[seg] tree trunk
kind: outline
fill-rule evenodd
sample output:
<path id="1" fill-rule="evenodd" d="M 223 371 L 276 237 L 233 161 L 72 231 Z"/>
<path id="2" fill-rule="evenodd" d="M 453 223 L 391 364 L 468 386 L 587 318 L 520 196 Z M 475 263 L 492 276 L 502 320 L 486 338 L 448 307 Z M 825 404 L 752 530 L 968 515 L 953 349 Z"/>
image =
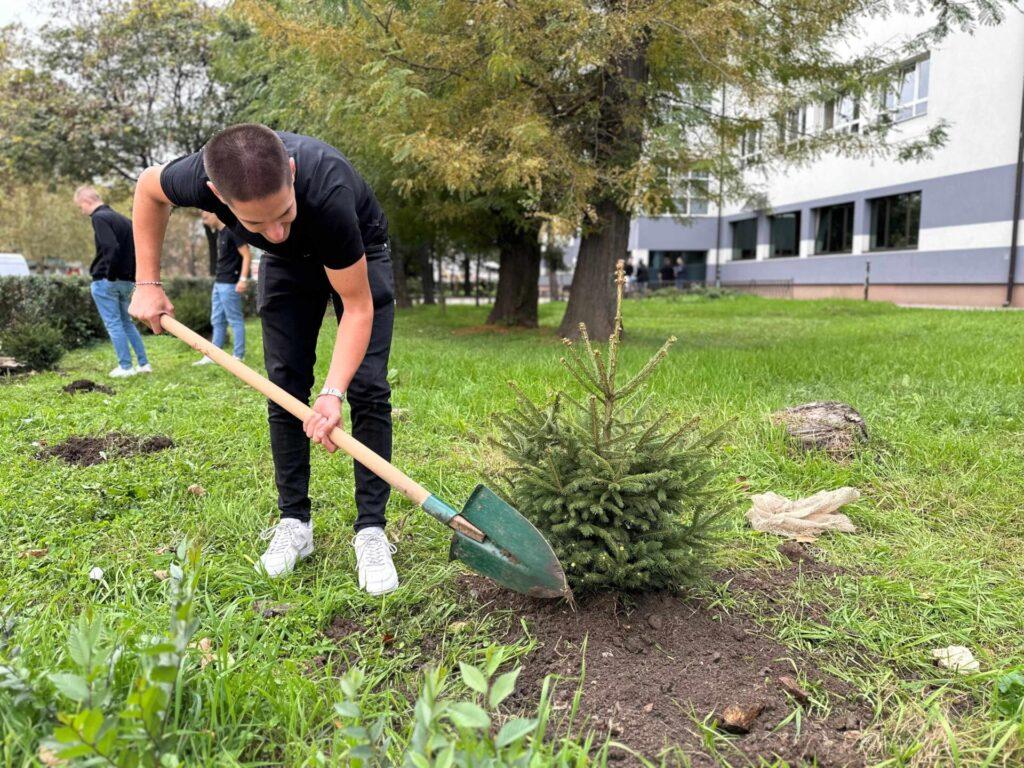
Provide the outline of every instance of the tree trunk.
<path id="1" fill-rule="evenodd" d="M 502 225 L 498 236 L 499 258 L 499 274 L 494 304 L 486 323 L 525 327 L 538 327 L 538 288 L 541 254 L 539 238 L 539 226 L 532 224 L 522 227 L 508 223 Z"/>
<path id="2" fill-rule="evenodd" d="M 396 305 L 397 309 L 405 309 L 412 307 L 412 302 L 408 292 L 404 253 L 401 247 L 397 243 L 393 243 L 392 254 L 392 266 Z"/>
<path id="3" fill-rule="evenodd" d="M 432 305 L 436 303 L 435 294 L 435 288 L 432 262 L 431 257 L 431 249 L 429 244 L 423 244 L 418 247 L 416 251 L 417 263 L 421 279 L 424 304 Z"/>
<path id="4" fill-rule="evenodd" d="M 599 221 L 596 227 L 584 235 L 581 241 L 567 306 L 559 331 L 561 337 L 574 338 L 578 336 L 580 323 L 585 324 L 591 339 L 607 339 L 613 331 L 615 308 L 614 266 L 617 260 L 626 258 L 630 217 L 614 200 L 605 200 L 596 207 Z"/>
<path id="5" fill-rule="evenodd" d="M 471 261 L 469 255 L 464 255 L 462 264 L 463 274 L 463 295 L 467 297 L 472 296 L 471 279 Z"/>
<path id="6" fill-rule="evenodd" d="M 559 332 L 563 337 L 574 338 L 578 335 L 580 322 L 585 324 L 592 338 L 607 339 L 613 331 L 615 297 L 614 282 L 614 266 L 617 260 L 626 258 L 630 215 L 615 200 L 611 194 L 596 203 L 597 223 L 583 233 L 566 311 Z M 649 73 L 646 56 L 647 38 L 638 41 L 636 46 L 617 57 L 603 74 L 599 111 L 593 135 L 597 167 L 608 178 L 615 178 L 638 162 L 643 148 L 643 115 L 647 114 L 645 88 Z"/>
<path id="7" fill-rule="evenodd" d="M 560 300 L 560 287 L 558 277 L 558 267 L 559 258 L 549 258 L 547 262 L 548 274 L 548 284 L 550 301 L 556 301 Z"/>
<path id="8" fill-rule="evenodd" d="M 217 261 L 218 257 L 217 250 L 217 246 L 218 232 L 210 227 L 203 225 L 204 232 L 206 237 L 208 248 L 208 270 L 211 277 L 216 276 Z"/>

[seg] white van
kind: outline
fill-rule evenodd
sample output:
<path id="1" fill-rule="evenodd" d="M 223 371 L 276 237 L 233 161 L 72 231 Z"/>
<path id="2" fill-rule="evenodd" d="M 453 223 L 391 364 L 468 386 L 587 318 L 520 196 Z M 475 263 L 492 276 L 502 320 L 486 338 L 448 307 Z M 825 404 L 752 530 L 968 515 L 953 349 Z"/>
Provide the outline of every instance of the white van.
<path id="1" fill-rule="evenodd" d="M 0 276 L 28 276 L 30 273 L 26 260 L 21 254 L 7 253 L 0 253 Z"/>

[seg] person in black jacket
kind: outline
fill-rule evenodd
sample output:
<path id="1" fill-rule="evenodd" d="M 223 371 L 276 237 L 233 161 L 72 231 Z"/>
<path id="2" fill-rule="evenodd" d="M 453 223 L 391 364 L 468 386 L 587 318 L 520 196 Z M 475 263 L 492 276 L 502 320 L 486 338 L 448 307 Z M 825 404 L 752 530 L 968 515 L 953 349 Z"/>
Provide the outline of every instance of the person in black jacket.
<path id="1" fill-rule="evenodd" d="M 74 192 L 74 201 L 84 215 L 90 216 L 95 236 L 96 255 L 89 269 L 92 279 L 91 292 L 98 310 L 115 349 L 119 365 L 108 374 L 113 377 L 124 377 L 151 371 L 141 335 L 128 314 L 128 309 L 134 287 L 135 273 L 135 253 L 131 221 L 104 204 L 96 189 L 83 185 Z M 132 367 L 131 349 L 135 350 L 138 366 Z"/>

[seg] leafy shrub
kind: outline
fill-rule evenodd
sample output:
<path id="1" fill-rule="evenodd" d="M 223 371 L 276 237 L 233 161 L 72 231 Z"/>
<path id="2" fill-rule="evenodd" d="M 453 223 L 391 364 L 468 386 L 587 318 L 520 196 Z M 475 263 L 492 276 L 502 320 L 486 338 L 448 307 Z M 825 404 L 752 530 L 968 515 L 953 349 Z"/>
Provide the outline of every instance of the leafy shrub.
<path id="1" fill-rule="evenodd" d="M 57 716 L 60 724 L 44 748 L 61 760 L 81 760 L 88 765 L 139 766 L 177 766 L 174 711 L 178 705 L 175 695 L 181 667 L 188 654 L 189 642 L 198 625 L 194 612 L 194 594 L 198 579 L 199 550 L 182 543 L 177 550 L 179 561 L 170 566 L 171 619 L 167 630 L 160 636 L 142 639 L 139 643 L 125 645 L 108 630 L 101 618 L 83 614 L 69 637 L 69 654 L 74 664 L 74 671 L 48 675 L 63 705 Z M 131 668 L 134 674 L 126 687 L 117 671 Z"/>
<path id="2" fill-rule="evenodd" d="M 335 705 L 339 727 L 334 753 L 340 764 L 376 768 L 399 765 L 411 768 L 497 766 L 507 767 L 600 765 L 606 763 L 608 745 L 592 751 L 590 738 L 580 745 L 544 738 L 551 711 L 549 685 L 545 683 L 535 716 L 504 719 L 500 713 L 501 704 L 513 693 L 519 668 L 494 677 L 504 658 L 499 648 L 490 648 L 483 668 L 460 662 L 461 679 L 470 692 L 470 697 L 458 699 L 445 692 L 446 672 L 440 669 L 426 670 L 413 711 L 412 722 L 400 724 L 397 730 L 390 729 L 386 716 L 369 717 L 364 711 L 366 674 L 359 668 L 350 669 L 341 680 L 342 700 Z M 403 756 L 401 761 L 392 760 L 394 753 Z M 578 706 L 578 696 L 572 711 Z"/>
<path id="3" fill-rule="evenodd" d="M 1002 676 L 996 680 L 995 698 L 993 708 L 998 715 L 1007 719 L 1017 719 L 1024 718 L 1024 671 L 1013 671 Z"/>
<path id="4" fill-rule="evenodd" d="M 0 277 L 0 334 L 18 322 L 43 322 L 63 328 L 65 348 L 73 349 L 105 336 L 105 329 L 96 309 L 90 293 L 90 280 L 76 277 L 39 276 L 15 277 Z"/>
<path id="5" fill-rule="evenodd" d="M 6 356 L 10 356 L 30 369 L 39 371 L 52 369 L 64 354 L 64 335 L 60 329 L 49 323 L 29 320 L 31 321 L 19 321 L 7 327 L 0 337 L 0 350 Z"/>
<path id="6" fill-rule="evenodd" d="M 561 360 L 585 393 L 585 401 L 559 392 L 549 404 L 535 404 L 519 389 L 516 409 L 497 418 L 499 436 L 495 440 L 508 462 L 495 476 L 508 501 L 534 523 L 553 545 L 574 591 L 616 590 L 652 590 L 675 587 L 698 576 L 714 543 L 721 516 L 733 507 L 717 484 L 719 430 L 703 435 L 692 421 L 671 429 L 672 415 L 659 410 L 644 396 L 645 385 L 675 339 L 671 337 L 643 368 L 624 383 L 619 382 L 622 292 L 625 280 L 620 261 L 615 329 L 608 342 L 606 357 L 592 343 L 581 324 L 581 344 L 567 342 L 568 355 Z"/>

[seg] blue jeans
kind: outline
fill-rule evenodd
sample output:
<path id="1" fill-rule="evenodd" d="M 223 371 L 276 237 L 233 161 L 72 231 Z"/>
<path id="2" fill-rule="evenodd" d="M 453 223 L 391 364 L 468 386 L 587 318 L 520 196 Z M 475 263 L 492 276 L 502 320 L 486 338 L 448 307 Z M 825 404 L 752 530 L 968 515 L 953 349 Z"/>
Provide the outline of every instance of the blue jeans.
<path id="1" fill-rule="evenodd" d="M 242 305 L 242 294 L 237 293 L 235 284 L 214 282 L 211 299 L 211 321 L 213 328 L 213 336 L 212 343 L 221 349 L 226 341 L 227 325 L 231 325 L 233 340 L 233 355 L 238 358 L 244 358 L 245 352 L 245 329 Z"/>
<path id="2" fill-rule="evenodd" d="M 121 368 L 129 370 L 132 366 L 131 349 L 134 349 L 139 366 L 149 364 L 141 335 L 128 314 L 128 308 L 135 283 L 128 281 L 109 281 L 104 279 L 91 282 L 91 293 L 105 327 L 112 342 Z"/>

